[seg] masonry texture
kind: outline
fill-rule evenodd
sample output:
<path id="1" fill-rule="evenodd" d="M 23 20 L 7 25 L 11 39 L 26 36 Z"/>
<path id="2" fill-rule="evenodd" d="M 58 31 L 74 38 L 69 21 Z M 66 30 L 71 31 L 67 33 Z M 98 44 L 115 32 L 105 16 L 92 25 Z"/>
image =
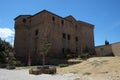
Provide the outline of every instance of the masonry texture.
<path id="1" fill-rule="evenodd" d="M 44 10 L 34 15 L 21 15 L 15 18 L 15 38 L 14 45 L 16 53 L 16 57 L 22 61 L 26 63 L 27 63 L 28 59 L 28 55 L 32 56 L 31 57 L 31 63 L 34 63 L 41 62 L 41 56 L 39 55 L 41 51 L 42 43 L 43 43 L 45 39 L 52 44 L 50 49 L 49 50 L 46 58 L 48 59 L 53 58 L 60 58 L 64 57 L 65 53 L 70 52 L 74 54 L 74 55 L 78 55 L 83 52 L 86 48 L 89 49 L 89 52 L 92 56 L 94 49 L 94 25 L 81 21 L 76 20 L 75 18 L 71 16 L 71 15 L 64 18 L 50 12 L 46 10 Z"/>
<path id="2" fill-rule="evenodd" d="M 97 57 L 98 56 L 120 56 L 120 42 L 115 42 L 117 43 L 114 43 L 107 45 L 96 46 L 95 49 Z"/>

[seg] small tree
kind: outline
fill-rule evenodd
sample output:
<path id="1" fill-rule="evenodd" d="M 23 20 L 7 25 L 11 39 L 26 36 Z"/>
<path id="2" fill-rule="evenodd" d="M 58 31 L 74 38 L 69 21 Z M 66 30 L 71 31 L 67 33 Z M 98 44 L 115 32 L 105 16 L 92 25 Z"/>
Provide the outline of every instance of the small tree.
<path id="1" fill-rule="evenodd" d="M 105 40 L 105 45 L 109 45 L 109 41 Z"/>
<path id="2" fill-rule="evenodd" d="M 9 45 L 11 44 L 5 41 L 3 41 L 0 37 L 0 62 L 2 63 L 6 63 L 7 61 L 5 60 L 9 57 L 10 59 L 11 57 L 10 55 L 9 52 L 13 52 L 13 49 L 11 45 Z"/>
<path id="3" fill-rule="evenodd" d="M 45 65 L 45 56 L 50 48 L 51 47 L 51 43 L 49 42 L 45 39 L 42 44 L 41 52 L 42 56 L 42 65 Z"/>

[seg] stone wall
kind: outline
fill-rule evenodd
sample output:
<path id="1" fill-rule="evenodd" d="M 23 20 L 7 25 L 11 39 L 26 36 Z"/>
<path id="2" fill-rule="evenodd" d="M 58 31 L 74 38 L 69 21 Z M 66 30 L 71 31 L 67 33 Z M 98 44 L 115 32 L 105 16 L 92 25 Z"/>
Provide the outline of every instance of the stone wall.
<path id="1" fill-rule="evenodd" d="M 98 56 L 102 56 L 100 57 L 107 56 L 112 56 L 112 52 L 113 54 L 112 50 L 111 45 L 104 45 L 102 46 L 97 46 L 95 49 L 97 57 Z"/>
<path id="2" fill-rule="evenodd" d="M 115 56 L 120 56 L 120 42 L 112 44 L 111 48 L 112 46 L 112 52 L 113 52 Z"/>
<path id="3" fill-rule="evenodd" d="M 118 43 L 113 43 L 109 45 L 107 45 L 99 46 L 95 47 L 95 49 L 97 56 L 120 56 L 120 42 L 116 42 Z"/>

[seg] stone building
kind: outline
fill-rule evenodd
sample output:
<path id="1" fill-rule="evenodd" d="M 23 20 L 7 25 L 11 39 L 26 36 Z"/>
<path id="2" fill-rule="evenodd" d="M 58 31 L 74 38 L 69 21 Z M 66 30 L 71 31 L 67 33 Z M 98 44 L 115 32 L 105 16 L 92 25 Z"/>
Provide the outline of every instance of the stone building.
<path id="1" fill-rule="evenodd" d="M 15 38 L 14 45 L 16 53 L 16 57 L 22 61 L 26 63 L 27 63 L 27 59 L 29 54 L 31 55 L 31 61 L 32 63 L 39 62 L 41 61 L 41 57 L 39 55 L 41 51 L 41 45 L 45 39 L 52 44 L 50 49 L 49 50 L 47 55 L 47 59 L 54 58 L 62 58 L 67 51 L 68 53 L 68 51 L 74 54 L 74 55 L 78 55 L 83 52 L 82 51 L 86 49 L 86 48 L 89 49 L 89 53 L 92 54 L 94 50 L 94 25 L 81 21 L 76 20 L 72 15 L 65 17 L 64 18 L 57 15 L 46 10 L 44 10 L 34 15 L 19 15 L 19 16 L 15 18 L 15 27 L 14 25 L 15 31 Z"/>
<path id="2" fill-rule="evenodd" d="M 120 56 L 120 42 L 116 42 L 118 43 L 114 43 L 106 45 L 97 46 L 95 47 L 96 55 L 99 56 L 103 57 L 104 56 Z"/>

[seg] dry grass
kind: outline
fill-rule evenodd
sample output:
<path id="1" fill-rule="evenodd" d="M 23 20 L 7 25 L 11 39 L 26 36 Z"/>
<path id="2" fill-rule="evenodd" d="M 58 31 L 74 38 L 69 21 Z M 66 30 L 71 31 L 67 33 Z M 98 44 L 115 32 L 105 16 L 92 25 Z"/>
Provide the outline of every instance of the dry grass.
<path id="1" fill-rule="evenodd" d="M 57 68 L 57 72 L 62 74 L 65 73 L 74 73 L 84 76 L 88 75 L 86 76 L 94 77 L 95 80 L 120 80 L 120 57 L 94 57 L 96 58 L 91 58 L 87 60 L 82 62 L 82 63 L 77 64 L 68 66 L 69 67 L 61 68 Z"/>

